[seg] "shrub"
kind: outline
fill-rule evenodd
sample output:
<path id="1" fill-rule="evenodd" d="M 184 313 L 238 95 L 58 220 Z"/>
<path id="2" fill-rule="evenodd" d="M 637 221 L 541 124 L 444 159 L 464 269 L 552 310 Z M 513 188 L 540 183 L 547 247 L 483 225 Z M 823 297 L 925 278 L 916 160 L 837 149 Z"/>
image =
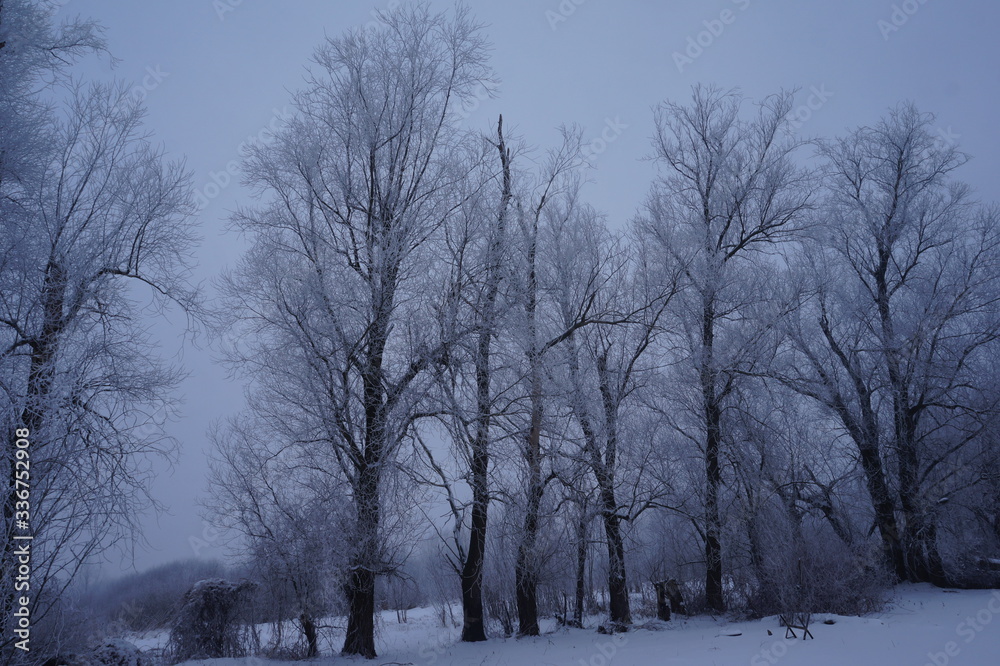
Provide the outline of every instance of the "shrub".
<path id="1" fill-rule="evenodd" d="M 167 652 L 169 658 L 175 663 L 186 660 L 245 656 L 253 652 L 257 642 L 252 627 L 246 620 L 244 611 L 249 595 L 256 584 L 247 581 L 236 583 L 219 579 L 210 579 L 197 582 L 184 596 L 182 605 L 171 631 Z"/>

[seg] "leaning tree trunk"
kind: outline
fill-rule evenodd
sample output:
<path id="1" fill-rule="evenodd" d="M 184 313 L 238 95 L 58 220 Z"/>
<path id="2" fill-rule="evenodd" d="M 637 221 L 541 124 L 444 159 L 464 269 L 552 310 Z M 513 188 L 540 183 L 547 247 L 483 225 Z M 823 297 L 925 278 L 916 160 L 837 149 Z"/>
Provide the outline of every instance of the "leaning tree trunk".
<path id="1" fill-rule="evenodd" d="M 900 582 L 907 579 L 906 568 L 895 509 L 895 504 L 889 490 L 886 474 L 878 445 L 878 421 L 872 405 L 872 395 L 859 371 L 851 362 L 835 338 L 825 314 L 818 323 L 829 346 L 839 360 L 841 366 L 850 378 L 860 409 L 859 417 L 855 418 L 843 397 L 835 393 L 830 404 L 837 414 L 857 447 L 868 493 L 873 505 L 875 520 L 882 542 L 882 561 Z"/>
<path id="2" fill-rule="evenodd" d="M 65 273 L 57 262 L 49 262 L 46 267 L 42 295 L 43 320 L 40 334 L 32 341 L 27 381 L 26 404 L 20 416 L 20 426 L 28 430 L 28 439 L 37 438 L 42 427 L 46 401 L 53 387 L 54 365 L 59 345 L 59 337 L 64 327 L 63 311 L 66 289 Z M 10 446 L 9 469 L 6 481 L 8 485 L 3 504 L 4 536 L 3 557 L 4 567 L 12 567 L 15 559 L 13 551 L 18 544 L 14 539 L 17 502 L 17 471 L 15 463 L 14 438 L 6 434 Z M 16 593 L 12 568 L 8 581 L 9 589 L 3 590 L 2 617 L 5 622 L 12 618 Z M 31 513 L 39 514 L 36 505 Z"/>

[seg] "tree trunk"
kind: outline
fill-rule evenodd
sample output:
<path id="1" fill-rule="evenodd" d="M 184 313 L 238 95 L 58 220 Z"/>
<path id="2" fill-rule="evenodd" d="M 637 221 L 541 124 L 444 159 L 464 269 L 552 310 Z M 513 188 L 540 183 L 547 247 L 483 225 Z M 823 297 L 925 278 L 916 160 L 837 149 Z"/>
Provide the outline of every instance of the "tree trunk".
<path id="1" fill-rule="evenodd" d="M 859 444 L 859 453 L 867 487 L 873 503 L 876 523 L 882 539 L 883 560 L 893 573 L 896 579 L 901 581 L 907 578 L 905 561 L 895 514 L 895 508 L 887 485 L 880 455 L 875 444 Z"/>
<path id="2" fill-rule="evenodd" d="M 463 627 L 461 640 L 465 642 L 486 641 L 482 585 L 488 517 L 488 484 L 490 405 L 490 375 L 489 366 L 492 326 L 488 323 L 480 328 L 476 369 L 477 393 L 477 430 L 471 449 L 471 484 L 473 493 L 469 545 L 460 574 L 463 610 Z"/>
<path id="3" fill-rule="evenodd" d="M 911 442 L 899 454 L 900 479 L 900 504 L 904 520 L 903 553 L 908 580 L 912 582 L 928 582 L 938 586 L 948 586 L 948 581 L 937 546 L 936 529 L 932 518 L 928 519 L 918 498 L 917 481 L 918 460 Z"/>
<path id="4" fill-rule="evenodd" d="M 585 579 L 588 547 L 588 541 L 587 537 L 589 520 L 586 501 L 581 506 L 580 518 L 577 524 L 577 555 L 575 585 L 575 606 L 572 627 L 583 628 L 583 621 L 586 585 Z"/>
<path id="5" fill-rule="evenodd" d="M 879 241 L 879 263 L 874 276 L 877 284 L 876 299 L 881 326 L 883 353 L 885 358 L 890 390 L 892 394 L 895 445 L 898 453 L 899 497 L 904 521 L 902 547 L 907 579 L 913 582 L 927 582 L 942 586 L 947 583 L 936 542 L 936 531 L 927 521 L 922 505 L 918 479 L 920 462 L 917 443 L 918 412 L 913 409 L 909 395 L 909 383 L 897 353 L 895 329 L 890 302 L 891 294 L 886 277 L 893 258 L 891 249 Z"/>
<path id="6" fill-rule="evenodd" d="M 657 614 L 657 618 L 663 621 L 670 621 L 671 615 L 666 588 L 666 581 L 653 582 L 656 594 Z"/>
<path id="7" fill-rule="evenodd" d="M 304 613 L 300 615 L 300 621 L 307 644 L 307 651 L 306 658 L 312 658 L 318 656 L 318 635 L 317 628 L 313 619 Z"/>
<path id="8" fill-rule="evenodd" d="M 615 494 L 615 480 L 617 460 L 617 431 L 619 402 L 620 394 L 612 388 L 612 379 L 607 364 L 607 351 L 596 359 L 604 416 L 605 436 L 604 458 L 602 462 L 596 448 L 592 452 L 592 462 L 599 487 L 608 551 L 609 573 L 609 600 L 610 622 L 614 631 L 625 631 L 632 622 L 628 592 L 624 551 L 617 500 Z"/>
<path id="9" fill-rule="evenodd" d="M 706 482 L 705 523 L 706 601 L 709 610 L 722 613 L 725 609 L 723 594 L 723 572 L 721 548 L 721 523 L 718 498 L 721 484 L 721 473 L 719 461 L 721 441 L 721 411 L 716 387 L 717 373 L 713 367 L 714 327 L 715 319 L 713 302 L 709 301 L 704 305 L 703 315 L 701 376 L 706 434 L 705 460 Z"/>
<path id="10" fill-rule="evenodd" d="M 25 406 L 20 416 L 20 425 L 28 430 L 28 439 L 37 442 L 43 425 L 45 402 L 52 389 L 55 358 L 58 352 L 59 338 L 64 326 L 63 313 L 66 289 L 65 275 L 58 263 L 50 261 L 46 267 L 42 294 L 43 308 L 43 320 L 40 334 L 32 342 Z M 9 589 L 3 590 L 3 620 L 11 619 L 16 596 L 14 586 L 13 551 L 18 544 L 13 538 L 15 531 L 17 472 L 15 464 L 15 439 L 11 433 L 6 435 L 10 450 L 9 458 L 10 463 L 6 481 L 9 485 L 5 494 L 3 507 L 4 531 L 3 561 L 5 567 L 12 566 L 8 581 Z M 32 513 L 39 514 L 36 497 Z"/>
<path id="11" fill-rule="evenodd" d="M 461 580 L 463 611 L 463 628 L 461 640 L 465 642 L 486 641 L 482 586 L 488 519 L 489 494 L 488 489 L 489 439 L 492 408 L 491 393 L 491 347 L 496 325 L 496 306 L 501 278 L 503 239 L 506 227 L 507 210 L 512 196 L 511 185 L 510 156 L 504 140 L 501 115 L 498 121 L 498 141 L 496 145 L 499 152 L 503 174 L 503 181 L 500 206 L 497 217 L 497 225 L 490 243 L 488 259 L 489 263 L 484 308 L 478 331 L 476 366 L 477 404 L 477 430 L 472 446 L 471 479 L 473 498 L 469 546 L 460 576 Z"/>
<path id="12" fill-rule="evenodd" d="M 375 567 L 378 554 L 378 534 L 380 515 L 378 467 L 370 462 L 379 455 L 369 447 L 366 453 L 366 460 L 362 465 L 355 491 L 357 505 L 356 550 L 353 556 L 348 577 L 344 587 L 348 606 L 348 624 L 342 654 L 347 655 L 358 655 L 371 659 L 377 657 L 374 640 L 375 584 Z"/>
<path id="13" fill-rule="evenodd" d="M 540 431 L 541 411 L 539 406 L 538 410 L 533 409 L 532 425 L 527 444 L 528 449 L 527 453 L 529 469 L 528 495 L 522 535 L 517 554 L 515 569 L 516 602 L 519 622 L 518 636 L 535 636 L 539 635 L 537 604 L 537 565 L 535 558 L 542 492 L 540 460 Z"/>
<path id="14" fill-rule="evenodd" d="M 604 524 L 608 547 L 609 567 L 609 601 L 610 621 L 613 631 L 625 631 L 632 622 L 631 618 L 624 557 L 624 545 L 620 530 L 620 520 L 616 513 L 604 510 Z M 610 501 L 614 501 L 613 494 Z"/>
<path id="15" fill-rule="evenodd" d="M 476 642 L 486 640 L 482 587 L 483 570 L 487 524 L 487 485 L 486 470 L 488 461 L 486 450 L 476 450 L 473 454 L 473 503 L 470 530 L 469 549 L 460 574 L 463 606 L 463 627 L 461 640 L 467 642 Z"/>
<path id="16" fill-rule="evenodd" d="M 540 390 L 540 371 L 533 369 L 533 386 L 531 424 L 526 444 L 526 457 L 528 465 L 528 494 L 522 535 L 517 554 L 515 573 L 516 602 L 519 622 L 518 636 L 535 636 L 539 635 L 537 604 L 537 563 L 535 557 L 542 495 L 544 489 L 541 478 L 541 461 L 540 438 L 542 411 Z M 533 364 L 531 368 L 537 368 L 537 364 Z"/>
<path id="17" fill-rule="evenodd" d="M 839 393 L 835 392 L 829 404 L 838 415 L 857 447 L 867 489 L 874 509 L 876 525 L 882 538 L 883 561 L 898 581 L 907 579 L 906 569 L 895 512 L 895 505 L 887 484 L 885 471 L 879 450 L 878 423 L 872 404 L 872 396 L 863 378 L 837 342 L 825 313 L 819 323 L 827 343 L 839 360 L 841 365 L 850 378 L 859 403 L 860 413 L 857 419 L 852 413 L 847 403 Z M 825 372 L 819 367 L 821 374 Z"/>
<path id="18" fill-rule="evenodd" d="M 348 623 L 345 641 L 342 651 L 343 655 L 359 655 L 372 660 L 377 656 L 374 645 L 375 575 L 369 568 L 357 567 L 350 572 L 345 588 L 348 604 Z"/>
<path id="19" fill-rule="evenodd" d="M 537 314 L 538 282 L 536 265 L 538 236 L 538 215 L 533 220 L 527 255 L 528 269 L 525 310 L 527 320 L 530 346 L 525 356 L 530 376 L 530 422 L 524 445 L 524 456 L 528 472 L 526 505 L 522 533 L 515 564 L 515 588 L 519 625 L 518 636 L 537 636 L 539 632 L 537 608 L 537 574 L 535 556 L 542 495 L 544 491 L 541 475 L 541 451 L 540 444 L 543 410 L 541 354 L 536 318 Z"/>

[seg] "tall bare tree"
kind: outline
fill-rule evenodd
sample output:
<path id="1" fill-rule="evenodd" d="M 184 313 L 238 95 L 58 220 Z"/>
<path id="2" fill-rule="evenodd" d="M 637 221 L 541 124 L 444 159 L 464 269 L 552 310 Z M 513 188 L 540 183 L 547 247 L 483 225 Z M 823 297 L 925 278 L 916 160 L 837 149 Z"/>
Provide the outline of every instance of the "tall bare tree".
<path id="1" fill-rule="evenodd" d="M 436 300 L 437 250 L 446 221 L 460 206 L 464 172 L 459 148 L 462 138 L 448 110 L 467 99 L 490 77 L 484 40 L 464 8 L 451 15 L 431 13 L 425 4 L 381 13 L 377 29 L 352 31 L 319 47 L 305 90 L 296 95 L 294 116 L 271 144 L 251 150 L 245 165 L 249 180 L 266 198 L 265 206 L 239 212 L 235 222 L 252 236 L 254 247 L 231 281 L 229 293 L 237 313 L 235 334 L 242 337 L 243 349 L 236 357 L 286 414 L 286 436 L 290 441 L 328 447 L 350 486 L 353 515 L 353 551 L 344 590 L 350 611 L 343 652 L 374 658 L 375 578 L 393 568 L 383 553 L 383 482 L 415 420 L 416 388 L 429 367 L 446 361 L 445 347 L 427 307 Z"/>
<path id="2" fill-rule="evenodd" d="M 701 396 L 696 426 L 700 431 L 705 476 L 704 537 L 708 607 L 718 611 L 724 609 L 720 493 L 723 482 L 721 456 L 726 437 L 723 415 L 746 364 L 754 362 L 749 346 L 735 341 L 747 336 L 741 321 L 756 298 L 746 279 L 755 275 L 769 254 L 774 255 L 801 227 L 810 196 L 804 186 L 807 177 L 793 164 L 793 154 L 799 143 L 791 138 L 788 121 L 793 96 L 785 93 L 766 98 L 748 120 L 740 117 L 745 101 L 738 93 L 697 86 L 690 106 L 665 102 L 655 113 L 654 155 L 664 174 L 654 185 L 639 226 L 645 238 L 684 267 L 683 324 L 686 360 Z"/>
<path id="3" fill-rule="evenodd" d="M 842 138 L 822 144 L 827 191 L 819 227 L 803 270 L 809 290 L 801 311 L 787 331 L 797 357 L 785 381 L 821 402 L 833 413 L 856 446 L 883 543 L 884 561 L 898 578 L 944 584 L 948 578 L 937 545 L 938 514 L 954 486 L 954 473 L 944 472 L 981 433 L 991 412 L 983 395 L 991 381 L 982 371 L 998 337 L 998 288 L 996 268 L 1000 250 L 997 210 L 973 203 L 966 186 L 952 179 L 953 174 L 968 158 L 955 147 L 939 140 L 932 130 L 933 118 L 904 103 L 873 127 L 861 127 Z"/>
<path id="4" fill-rule="evenodd" d="M 548 260 L 554 248 L 552 230 L 578 220 L 578 214 L 585 207 L 580 199 L 580 175 L 585 164 L 582 158 L 579 130 L 563 129 L 561 146 L 549 151 L 541 168 L 524 190 L 516 192 L 518 228 L 515 259 L 520 278 L 515 286 L 520 312 L 515 339 L 523 357 L 522 383 L 523 413 L 512 420 L 520 424 L 521 457 L 524 466 L 523 519 L 515 561 L 515 592 L 518 616 L 518 634 L 523 636 L 538 635 L 537 587 L 538 583 L 538 540 L 542 517 L 542 504 L 547 485 L 557 476 L 552 469 L 546 474 L 544 468 L 547 456 L 543 446 L 546 403 L 552 400 L 551 391 L 546 390 L 547 364 L 558 362 L 550 354 L 576 331 L 601 319 L 594 291 L 585 292 L 573 305 L 573 312 L 563 317 L 555 301 L 547 296 L 555 292 Z"/>
<path id="5" fill-rule="evenodd" d="M 35 172 L 18 180 L 18 192 L 5 201 L 12 206 L 2 218 L 0 329 L 2 348 L 3 425 L 8 432 L 26 428 L 31 442 L 31 512 L 34 619 L 40 624 L 79 568 L 112 543 L 134 537 L 139 512 L 153 503 L 148 491 L 152 476 L 151 455 L 171 457 L 175 446 L 161 428 L 173 410 L 171 391 L 180 375 L 176 368 L 158 361 L 141 312 L 147 303 L 172 304 L 191 314 L 199 312 L 199 295 L 189 283 L 189 254 L 195 239 L 189 217 L 192 211 L 189 175 L 180 163 L 168 163 L 142 128 L 143 109 L 123 85 L 96 85 L 68 91 L 69 101 L 59 120 L 50 115 L 45 146 Z M 12 462 L 3 493 L 5 548 L 10 548 L 17 510 Z M 12 558 L 4 557 L 5 622 L 13 593 Z"/>
<path id="6" fill-rule="evenodd" d="M 471 489 L 471 502 L 461 502 L 445 464 L 436 460 L 431 448 L 420 439 L 422 454 L 434 478 L 428 482 L 446 490 L 454 524 L 449 544 L 461 583 L 463 611 L 463 642 L 486 641 L 486 621 L 483 603 L 483 581 L 491 491 L 490 472 L 491 455 L 500 432 L 497 422 L 508 410 L 504 405 L 510 402 L 510 373 L 502 373 L 503 351 L 497 349 L 507 329 L 510 241 L 509 220 L 512 215 L 512 152 L 504 137 L 502 115 L 498 121 L 496 135 L 485 141 L 498 155 L 495 168 L 492 156 L 475 157 L 484 175 L 470 179 L 469 185 L 478 192 L 465 198 L 465 204 L 448 235 L 450 286 L 440 309 L 441 325 L 453 332 L 441 336 L 457 340 L 448 353 L 448 364 L 439 368 L 440 416 L 453 441 L 457 477 Z M 469 530 L 467 543 L 462 531 Z"/>
<path id="7" fill-rule="evenodd" d="M 655 338 L 662 332 L 661 321 L 678 285 L 676 271 L 654 271 L 643 265 L 644 252 L 609 233 L 593 211 L 585 209 L 555 230 L 551 262 L 556 295 L 564 328 L 572 328 L 579 299 L 596 297 L 596 310 L 605 313 L 605 318 L 571 334 L 561 349 L 566 373 L 557 375 L 563 380 L 565 400 L 579 431 L 579 448 L 564 453 L 573 457 L 592 475 L 596 489 L 597 509 L 602 520 L 608 552 L 609 606 L 611 627 L 624 631 L 631 623 L 622 527 L 652 505 L 650 496 L 643 501 L 634 491 L 642 485 L 641 438 L 628 430 L 630 399 L 650 375 Z"/>

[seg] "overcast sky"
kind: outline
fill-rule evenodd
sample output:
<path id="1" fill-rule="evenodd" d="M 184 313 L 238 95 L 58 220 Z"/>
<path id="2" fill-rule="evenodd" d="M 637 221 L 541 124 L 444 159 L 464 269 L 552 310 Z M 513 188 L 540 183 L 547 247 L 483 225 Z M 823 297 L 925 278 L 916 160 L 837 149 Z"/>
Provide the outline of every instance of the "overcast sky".
<path id="1" fill-rule="evenodd" d="M 834 136 L 848 128 L 876 122 L 890 106 L 907 99 L 937 116 L 936 128 L 943 141 L 955 141 L 974 158 L 960 173 L 983 200 L 996 200 L 995 185 L 1000 168 L 1000 134 L 996 122 L 1000 85 L 1000 4 L 993 0 L 688 0 L 613 2 L 603 0 L 510 0 L 501 2 L 468 2 L 494 44 L 492 64 L 501 80 L 497 96 L 468 111 L 466 123 L 489 130 L 503 112 L 506 132 L 542 150 L 556 143 L 559 124 L 580 124 L 597 157 L 586 197 L 617 227 L 626 224 L 645 197 L 653 171 L 648 161 L 653 106 L 666 99 L 687 101 L 691 86 L 699 82 L 739 88 L 755 99 L 788 87 L 799 89 L 797 116 L 803 137 Z M 374 10 L 392 5 L 314 0 L 172 0 L 166 3 L 119 0 L 61 0 L 63 16 L 84 15 L 106 25 L 110 50 L 120 61 L 112 73 L 106 60 L 89 62 L 78 70 L 82 76 L 119 77 L 141 87 L 149 110 L 148 125 L 172 156 L 184 157 L 195 174 L 204 242 L 198 254 L 199 277 L 208 282 L 239 255 L 240 240 L 225 232 L 227 212 L 249 199 L 234 170 L 241 143 L 263 131 L 288 109 L 289 91 L 299 88 L 309 56 L 323 39 L 372 20 Z M 206 432 L 211 422 L 241 408 L 243 390 L 212 362 L 212 353 L 181 342 L 171 327 L 160 325 L 166 355 L 180 354 L 192 375 L 182 388 L 182 418 L 169 429 L 182 443 L 179 464 L 156 480 L 154 491 L 169 513 L 146 521 L 147 546 L 134 555 L 137 570 L 192 556 L 217 557 L 223 552 L 202 525 L 196 498 L 205 490 Z M 111 576 L 133 567 L 132 559 L 105 567 Z M 451 2 L 432 2 L 437 9 L 451 7 Z"/>

